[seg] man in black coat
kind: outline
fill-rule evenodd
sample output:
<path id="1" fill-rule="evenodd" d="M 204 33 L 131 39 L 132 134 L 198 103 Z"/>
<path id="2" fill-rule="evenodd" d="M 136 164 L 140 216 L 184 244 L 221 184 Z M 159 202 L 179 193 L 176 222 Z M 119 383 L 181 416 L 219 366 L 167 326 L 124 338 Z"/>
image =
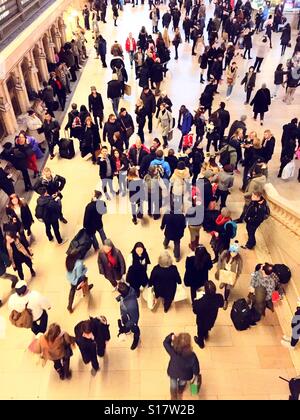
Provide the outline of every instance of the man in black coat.
<path id="1" fill-rule="evenodd" d="M 287 146 L 290 140 L 290 139 L 294 140 L 298 139 L 298 145 L 300 148 L 300 130 L 298 124 L 298 120 L 297 118 L 293 118 L 290 123 L 285 124 L 283 127 L 283 131 L 281 140 L 282 148 L 283 149 Z"/>
<path id="2" fill-rule="evenodd" d="M 229 130 L 228 137 L 229 140 L 233 135 L 237 129 L 241 128 L 243 131 L 243 135 L 245 138 L 247 129 L 245 122 L 247 118 L 247 116 L 246 115 L 242 115 L 240 119 L 241 120 L 235 120 L 232 124 Z"/>
<path id="3" fill-rule="evenodd" d="M 129 140 L 132 135 L 134 132 L 134 124 L 133 120 L 131 116 L 127 111 L 126 108 L 122 107 L 119 114 L 118 121 L 120 122 L 121 130 L 121 137 L 125 145 L 126 150 L 128 150 L 129 146 Z"/>
<path id="4" fill-rule="evenodd" d="M 205 292 L 204 296 L 199 299 L 193 301 L 193 311 L 197 316 L 196 320 L 197 326 L 197 336 L 194 337 L 194 341 L 197 343 L 202 350 L 206 346 L 204 341 L 208 339 L 209 332 L 213 327 L 217 318 L 218 310 L 224 306 L 224 300 L 222 295 L 216 293 L 216 286 L 212 281 L 208 281 L 205 285 Z"/>
<path id="5" fill-rule="evenodd" d="M 180 260 L 180 240 L 184 235 L 184 231 L 186 226 L 186 222 L 184 214 L 180 212 L 176 208 L 176 212 L 172 208 L 169 213 L 165 213 L 162 220 L 161 226 L 161 230 L 165 229 L 164 233 L 165 237 L 163 244 L 165 249 L 167 249 L 170 241 L 174 241 L 174 256 L 177 262 Z"/>
<path id="6" fill-rule="evenodd" d="M 7 253 L 7 250 L 4 243 L 4 238 L 1 227 L 0 225 L 0 275 L 1 279 L 9 279 L 12 283 L 10 288 L 14 289 L 18 281 L 18 278 L 14 275 L 6 273 L 6 270 L 11 264 L 9 257 Z M 0 295 L 0 307 L 2 306 L 1 293 Z"/>
<path id="7" fill-rule="evenodd" d="M 93 115 L 94 121 L 97 127 L 98 127 L 98 118 L 99 120 L 99 125 L 101 129 L 102 127 L 103 117 L 104 111 L 104 107 L 102 98 L 101 94 L 97 92 L 96 86 L 92 86 L 91 89 L 91 94 L 88 96 L 89 112 L 94 114 Z"/>
<path id="8" fill-rule="evenodd" d="M 94 194 L 90 203 L 86 206 L 84 215 L 83 226 L 90 237 L 91 237 L 94 249 L 97 250 L 99 249 L 99 245 L 96 236 L 97 230 L 100 235 L 103 244 L 107 237 L 104 231 L 103 226 L 102 216 L 107 213 L 107 209 L 105 201 L 101 200 L 102 193 L 98 191 L 94 191 Z"/>
<path id="9" fill-rule="evenodd" d="M 143 102 L 145 110 L 146 110 L 146 115 L 148 118 L 148 127 L 149 133 L 152 133 L 152 119 L 154 112 L 155 114 L 156 104 L 155 97 L 149 87 L 144 87 L 140 97 Z"/>
<path id="10" fill-rule="evenodd" d="M 171 22 L 172 17 L 170 12 L 168 11 L 166 11 L 162 17 L 162 24 L 163 28 L 166 27 L 168 29 Z"/>
<path id="11" fill-rule="evenodd" d="M 81 123 L 79 111 L 78 111 L 76 102 L 71 105 L 71 110 L 68 114 L 68 121 L 65 127 L 65 131 L 66 130 L 70 129 L 70 136 L 73 137 L 78 138 L 76 139 L 81 140 L 82 136 L 82 133 L 83 129 Z M 76 116 L 78 118 L 75 120 Z"/>
<path id="12" fill-rule="evenodd" d="M 246 227 L 248 235 L 248 239 L 246 245 L 241 248 L 246 249 L 252 249 L 256 246 L 256 241 L 255 234 L 258 228 L 264 221 L 268 217 L 269 213 L 269 209 L 266 201 L 262 195 L 260 191 L 252 193 L 251 201 L 245 213 L 244 219 L 246 223 Z"/>
<path id="13" fill-rule="evenodd" d="M 150 148 L 150 153 L 144 154 L 141 161 L 139 173 L 141 178 L 144 178 L 146 174 L 147 175 L 151 162 L 155 159 L 156 159 L 156 148 L 152 146 Z"/>
<path id="14" fill-rule="evenodd" d="M 121 124 L 120 122 L 114 114 L 110 114 L 107 122 L 105 122 L 103 130 L 103 141 L 106 142 L 106 136 L 111 146 L 113 146 L 114 141 L 113 139 L 114 133 L 119 132 L 121 132 Z"/>
<path id="15" fill-rule="evenodd" d="M 113 73 L 112 78 L 112 80 L 108 82 L 107 91 L 107 98 L 112 100 L 112 104 L 113 110 L 117 118 L 118 116 L 118 110 L 120 99 L 122 95 L 122 82 L 119 81 L 116 73 Z"/>
<path id="16" fill-rule="evenodd" d="M 221 142 L 223 138 L 225 130 L 229 125 L 230 121 L 230 115 L 229 111 L 225 109 L 226 104 L 223 102 L 220 103 L 220 108 L 217 110 L 218 116 L 219 119 L 221 124 L 219 128 Z"/>
<path id="17" fill-rule="evenodd" d="M 151 80 L 151 89 L 155 89 L 155 94 L 157 97 L 160 93 L 160 86 L 163 79 L 163 67 L 161 63 L 159 58 L 156 58 L 156 59 L 153 65 L 152 65 L 150 74 Z M 155 88 L 154 86 L 155 83 Z"/>
<path id="18" fill-rule="evenodd" d="M 59 134 L 60 126 L 57 120 L 54 119 L 50 114 L 46 113 L 44 122 L 42 128 L 43 131 L 49 148 L 50 157 L 51 161 L 54 157 L 54 149 L 55 145 L 58 145 L 59 141 Z"/>
<path id="19" fill-rule="evenodd" d="M 130 147 L 128 155 L 129 160 L 132 166 L 136 166 L 140 167 L 145 156 L 149 155 L 149 150 L 144 146 L 139 138 L 138 138 L 135 143 L 135 144 Z"/>
<path id="20" fill-rule="evenodd" d="M 59 202 L 58 203 L 59 197 L 54 198 L 48 194 L 46 187 L 41 187 L 40 192 L 41 196 L 37 199 L 37 205 L 35 213 L 36 217 L 40 220 L 45 224 L 46 232 L 47 238 L 48 236 L 49 241 L 53 241 L 53 236 L 51 230 L 52 227 L 58 243 L 61 244 L 65 243 L 67 241 L 62 239 L 59 229 L 59 221 L 61 214 L 61 206 Z"/>
<path id="21" fill-rule="evenodd" d="M 114 162 L 111 156 L 109 155 L 108 150 L 106 146 L 103 146 L 99 157 L 97 163 L 99 166 L 99 175 L 102 181 L 102 188 L 107 200 L 111 199 L 107 191 L 107 186 L 109 187 L 112 195 L 116 194 L 115 193 L 113 187 L 113 176 L 115 171 L 115 167 Z"/>
<path id="22" fill-rule="evenodd" d="M 2 189 L 9 197 L 12 193 L 13 195 L 15 192 L 14 186 L 11 177 L 12 177 L 11 175 L 6 173 L 3 168 L 0 168 L 0 189 Z"/>
<path id="23" fill-rule="evenodd" d="M 11 143 L 7 142 L 3 145 L 3 151 L 1 152 L 0 157 L 1 158 L 9 162 L 13 165 L 15 169 L 21 171 L 23 178 L 24 182 L 25 190 L 26 191 L 32 190 L 32 186 L 27 167 L 27 157 L 21 151 L 14 147 Z"/>

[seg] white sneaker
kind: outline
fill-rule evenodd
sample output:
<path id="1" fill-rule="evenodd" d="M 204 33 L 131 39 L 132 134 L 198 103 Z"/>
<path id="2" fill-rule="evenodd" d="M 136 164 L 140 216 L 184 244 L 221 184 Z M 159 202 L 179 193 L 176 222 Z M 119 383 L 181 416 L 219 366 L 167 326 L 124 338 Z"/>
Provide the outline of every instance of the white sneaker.
<path id="1" fill-rule="evenodd" d="M 292 347 L 290 343 L 284 340 L 281 340 L 281 342 L 282 346 L 283 346 L 289 349 L 290 350 L 294 350 L 295 348 L 296 347 Z"/>
<path id="2" fill-rule="evenodd" d="M 291 337 L 287 336 L 288 335 L 283 335 L 282 340 L 286 341 L 290 343 L 291 341 Z"/>

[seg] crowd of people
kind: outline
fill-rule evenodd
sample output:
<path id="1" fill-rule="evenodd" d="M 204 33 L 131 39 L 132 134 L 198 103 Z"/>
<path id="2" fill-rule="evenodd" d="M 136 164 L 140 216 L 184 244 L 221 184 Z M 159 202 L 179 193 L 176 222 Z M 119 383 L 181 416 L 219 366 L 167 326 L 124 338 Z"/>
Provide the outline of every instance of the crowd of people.
<path id="1" fill-rule="evenodd" d="M 252 106 L 254 121 L 259 115 L 261 126 L 272 102 L 281 94 L 285 104 L 291 104 L 300 81 L 300 34 L 288 61 L 274 68 L 274 87 L 262 84 L 255 93 L 256 79 L 268 50 L 273 47 L 272 33 L 281 31 L 282 57 L 292 41 L 291 27 L 286 21 L 282 4 L 271 11 L 270 2 L 255 13 L 249 1 L 237 1 L 233 8 L 228 0 L 216 0 L 213 18 L 206 20 L 206 4 L 201 0 L 170 1 L 163 15 L 160 3 L 149 1 L 149 15 L 153 33 L 149 35 L 143 25 L 136 39 L 131 32 L 123 43 L 114 42 L 110 51 L 111 78 L 107 86 L 107 99 L 111 100 L 113 113 L 106 109 L 105 102 L 95 86 L 91 86 L 87 101 L 88 105 L 72 103 L 64 129 L 69 131 L 69 136 L 78 140 L 81 156 L 91 155 L 92 164 L 98 165 L 101 189 L 94 191 L 90 202 L 86 205 L 81 230 L 70 244 L 65 263 L 67 283 L 70 287 L 67 311 L 74 312 L 74 296 L 79 293 L 88 296 L 94 284 L 89 284 L 84 259 L 92 245 L 97 254 L 99 273 L 109 281 L 120 305 L 119 335 L 133 333 L 132 351 L 138 347 L 142 331 L 139 326 L 140 296 L 144 296 L 153 309 L 158 299 L 163 301 L 164 312 L 168 312 L 173 302 L 187 298 L 182 283 L 190 289 L 192 310 L 196 316 L 197 333 L 193 340 L 202 350 L 216 321 L 220 307 L 227 310 L 231 292 L 243 272 L 243 250 L 253 250 L 256 245 L 256 231 L 269 217 L 270 211 L 264 192 L 268 177 L 268 164 L 273 158 L 276 141 L 271 128 L 265 128 L 262 140 L 243 114 L 239 120 L 233 121 L 223 99 L 214 110 L 212 105 L 222 79 L 227 83 L 226 100 L 230 100 L 238 75 L 237 56 L 251 60 L 253 35 L 258 45 L 254 66 L 249 67 L 241 82 L 245 91 L 245 104 Z M 50 71 L 50 78 L 34 100 L 33 107 L 28 111 L 27 128 L 15 137 L 15 144 L 6 143 L 0 157 L 9 162 L 22 173 L 25 191 L 34 190 L 39 196 L 33 216 L 27 203 L 16 194 L 10 174 L 0 168 L 0 186 L 9 199 L 0 240 L 0 261 L 1 277 L 10 279 L 13 292 L 8 302 L 12 323 L 20 328 L 22 321 L 36 336 L 29 349 L 52 362 L 61 380 L 71 378 L 70 361 L 76 344 L 79 348 L 84 364 L 91 363 L 93 376 L 100 370 L 98 357 L 103 357 L 110 336 L 108 320 L 103 316 L 82 321 L 74 329 L 74 336 L 63 331 L 58 323 L 48 324 L 49 300 L 38 292 L 30 289 L 24 279 L 23 265 L 27 265 L 32 276 L 36 275 L 32 261 L 33 252 L 30 247 L 31 227 L 35 218 L 44 223 L 48 240 L 63 244 L 59 223 L 68 223 L 63 214 L 63 189 L 67 181 L 62 175 L 54 175 L 47 166 L 40 173 L 36 163 L 48 150 L 51 160 L 60 141 L 62 129 L 54 114 L 59 105 L 64 110 L 67 94 L 71 92 L 69 72 L 73 83 L 83 61 L 87 59 L 85 32 L 92 30 L 96 55 L 107 68 L 107 45 L 98 22 L 106 23 L 107 0 L 96 0 L 83 7 L 84 29 L 79 26 L 72 41 L 64 45 Z M 135 243 L 127 260 L 105 232 L 105 214 L 110 200 L 129 203 L 133 225 L 137 225 L 146 215 L 154 221 L 161 219 L 161 243 L 164 250 L 150 272 L 150 264 L 155 262 L 142 241 Z M 184 103 L 175 119 L 172 99 L 161 87 L 166 76 L 174 45 L 174 59 L 179 60 L 179 44 L 192 41 L 192 55 L 196 55 L 201 45 L 199 82 L 206 85 L 193 114 Z M 188 380 L 199 389 L 201 382 L 199 362 L 192 348 L 190 334 L 172 334 L 166 337 L 163 344 L 171 358 L 168 371 L 171 381 L 171 398 L 181 398 Z M 257 264 L 249 281 L 248 302 L 256 316 L 253 325 L 265 314 L 266 309 L 274 310 L 271 295 L 282 286 L 272 264 Z M 281 157 L 278 176 L 287 179 L 294 175 L 296 157 L 300 157 L 300 123 L 296 117 L 283 126 Z M 125 107 L 119 107 L 121 99 L 129 90 L 124 50 L 128 57 L 141 92 L 136 102 L 135 115 L 131 115 Z M 241 171 L 244 206 L 239 217 L 234 220 L 228 199 Z M 187 230 L 190 236 L 189 247 L 191 254 L 185 258 L 185 274 L 181 276 L 168 248 L 172 241 L 175 263 L 182 259 L 181 240 Z M 153 138 L 149 148 L 145 144 L 145 121 L 150 135 L 156 123 L 161 136 Z M 125 5 L 114 0 L 112 4 L 114 26 Z M 247 242 L 241 246 L 237 239 L 240 223 L 246 224 Z M 175 127 L 180 131 L 181 137 L 176 150 L 170 147 Z M 200 233 L 210 238 L 211 251 L 201 243 Z M 215 265 L 215 278 L 223 293 L 218 293 L 210 273 Z M 293 349 L 299 340 L 285 338 Z M 11 265 L 19 277 L 6 272 Z M 33 170 L 34 186 L 27 170 Z M 98 231 L 102 244 L 100 248 L 96 235 Z M 138 6 L 138 2 L 132 1 L 132 7 Z M 181 36 L 180 26 L 184 33 L 184 42 Z"/>

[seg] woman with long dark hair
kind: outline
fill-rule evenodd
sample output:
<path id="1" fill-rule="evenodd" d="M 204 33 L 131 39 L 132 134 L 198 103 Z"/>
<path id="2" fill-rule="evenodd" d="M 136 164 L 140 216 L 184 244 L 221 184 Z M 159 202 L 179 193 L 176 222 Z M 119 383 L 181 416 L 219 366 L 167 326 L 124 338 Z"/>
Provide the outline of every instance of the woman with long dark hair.
<path id="1" fill-rule="evenodd" d="M 191 337 L 189 333 L 181 333 L 177 335 L 172 333 L 167 336 L 164 341 L 163 344 L 170 357 L 167 373 L 170 378 L 170 387 L 171 399 L 174 400 L 181 399 L 187 383 L 187 381 L 191 381 L 191 383 L 195 383 L 199 390 L 201 377 L 200 374 L 200 368 L 198 359 L 192 348 Z"/>
<path id="2" fill-rule="evenodd" d="M 130 200 L 132 216 L 132 221 L 136 226 L 137 222 L 137 219 L 143 219 L 143 203 L 144 199 L 143 188 L 143 180 L 139 179 L 138 169 L 135 167 L 131 167 L 128 172 L 127 180 L 128 182 L 129 200 Z"/>
<path id="3" fill-rule="evenodd" d="M 18 232 L 22 232 L 26 229 L 27 236 L 31 235 L 31 227 L 34 222 L 31 212 L 27 203 L 16 194 L 11 194 L 9 198 L 9 202 L 6 208 L 6 213 L 9 219 L 16 219 L 18 227 Z"/>
<path id="4" fill-rule="evenodd" d="M 147 250 L 142 242 L 137 242 L 134 246 L 129 257 L 128 262 L 128 270 L 126 278 L 126 281 L 135 291 L 138 298 L 140 295 L 140 287 L 146 287 L 149 280 L 147 272 L 147 269 L 150 263 L 151 264 Z"/>
<path id="5" fill-rule="evenodd" d="M 67 254 L 66 260 L 67 278 L 71 285 L 69 296 L 68 305 L 67 309 L 70 313 L 74 312 L 72 307 L 76 291 L 82 289 L 84 297 L 87 292 L 88 292 L 93 288 L 93 284 L 88 285 L 88 280 L 86 276 L 87 270 L 84 264 L 82 259 L 80 257 L 79 252 L 75 251 L 68 255 Z"/>
<path id="6" fill-rule="evenodd" d="M 112 153 L 112 158 L 115 164 L 114 167 L 115 167 L 115 171 L 114 176 L 116 176 L 118 180 L 119 188 L 117 194 L 120 194 L 125 197 L 127 188 L 126 184 L 126 180 L 127 174 L 130 164 L 128 159 L 126 153 L 121 154 L 119 150 L 115 149 Z"/>
<path id="7" fill-rule="evenodd" d="M 199 245 L 196 249 L 194 255 L 191 255 L 186 258 L 185 269 L 184 281 L 184 285 L 191 288 L 191 298 L 192 302 L 195 300 L 197 291 L 201 286 L 202 288 L 208 280 L 208 274 L 213 266 L 211 257 L 204 245 Z"/>
<path id="8" fill-rule="evenodd" d="M 21 280 L 24 280 L 24 275 L 22 266 L 25 264 L 29 267 L 32 277 L 37 276 L 33 268 L 32 261 L 32 257 L 33 255 L 30 250 L 27 241 L 25 243 L 20 237 L 17 233 L 7 232 L 5 236 L 7 252 L 11 263 L 14 270 L 18 272 L 18 275 Z"/>
<path id="9" fill-rule="evenodd" d="M 89 153 L 93 154 L 92 155 L 92 160 L 93 164 L 96 164 L 96 156 L 95 152 L 100 149 L 100 137 L 99 133 L 98 128 L 93 122 L 92 118 L 89 115 L 85 120 L 85 126 L 82 133 L 82 138 L 80 142 L 80 148 L 82 157 L 86 156 Z"/>

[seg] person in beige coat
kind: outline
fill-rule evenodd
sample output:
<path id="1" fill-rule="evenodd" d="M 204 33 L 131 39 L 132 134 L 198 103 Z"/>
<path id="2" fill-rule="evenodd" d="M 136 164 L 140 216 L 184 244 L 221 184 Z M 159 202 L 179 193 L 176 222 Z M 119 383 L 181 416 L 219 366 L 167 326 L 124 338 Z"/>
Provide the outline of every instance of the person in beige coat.
<path id="1" fill-rule="evenodd" d="M 225 250 L 221 253 L 219 257 L 217 270 L 215 275 L 215 279 L 220 281 L 220 289 L 224 289 L 224 304 L 223 309 L 226 310 L 228 306 L 228 301 L 231 290 L 235 287 L 237 281 L 242 272 L 243 268 L 243 261 L 241 256 L 239 252 L 240 248 L 237 241 L 230 246 L 229 250 Z M 235 277 L 233 285 L 226 283 L 226 271 L 233 273 L 232 277 Z"/>
<path id="2" fill-rule="evenodd" d="M 232 93 L 233 87 L 235 83 L 237 77 L 238 67 L 236 63 L 236 62 L 233 61 L 228 67 L 226 71 L 227 92 L 226 96 L 226 100 L 228 100 L 230 97 Z"/>
<path id="3" fill-rule="evenodd" d="M 167 108 L 167 106 L 164 102 L 160 104 L 160 110 L 158 116 L 158 126 L 160 126 L 161 130 L 161 134 L 164 142 L 163 144 L 163 148 L 167 148 L 168 146 L 168 136 L 170 132 L 172 129 L 172 120 L 173 122 L 172 114 Z"/>
<path id="4" fill-rule="evenodd" d="M 169 49 L 171 45 L 171 41 L 168 33 L 168 30 L 165 26 L 162 32 L 162 37 L 164 41 L 166 48 L 168 48 Z"/>
<path id="5" fill-rule="evenodd" d="M 184 161 L 179 161 L 177 165 L 177 168 L 175 169 L 173 174 L 170 179 L 171 187 L 171 192 L 174 202 L 175 204 L 175 202 L 179 203 L 179 206 L 183 201 L 183 197 L 187 190 L 187 185 L 190 178 L 190 174 L 189 170 L 185 165 Z"/>

